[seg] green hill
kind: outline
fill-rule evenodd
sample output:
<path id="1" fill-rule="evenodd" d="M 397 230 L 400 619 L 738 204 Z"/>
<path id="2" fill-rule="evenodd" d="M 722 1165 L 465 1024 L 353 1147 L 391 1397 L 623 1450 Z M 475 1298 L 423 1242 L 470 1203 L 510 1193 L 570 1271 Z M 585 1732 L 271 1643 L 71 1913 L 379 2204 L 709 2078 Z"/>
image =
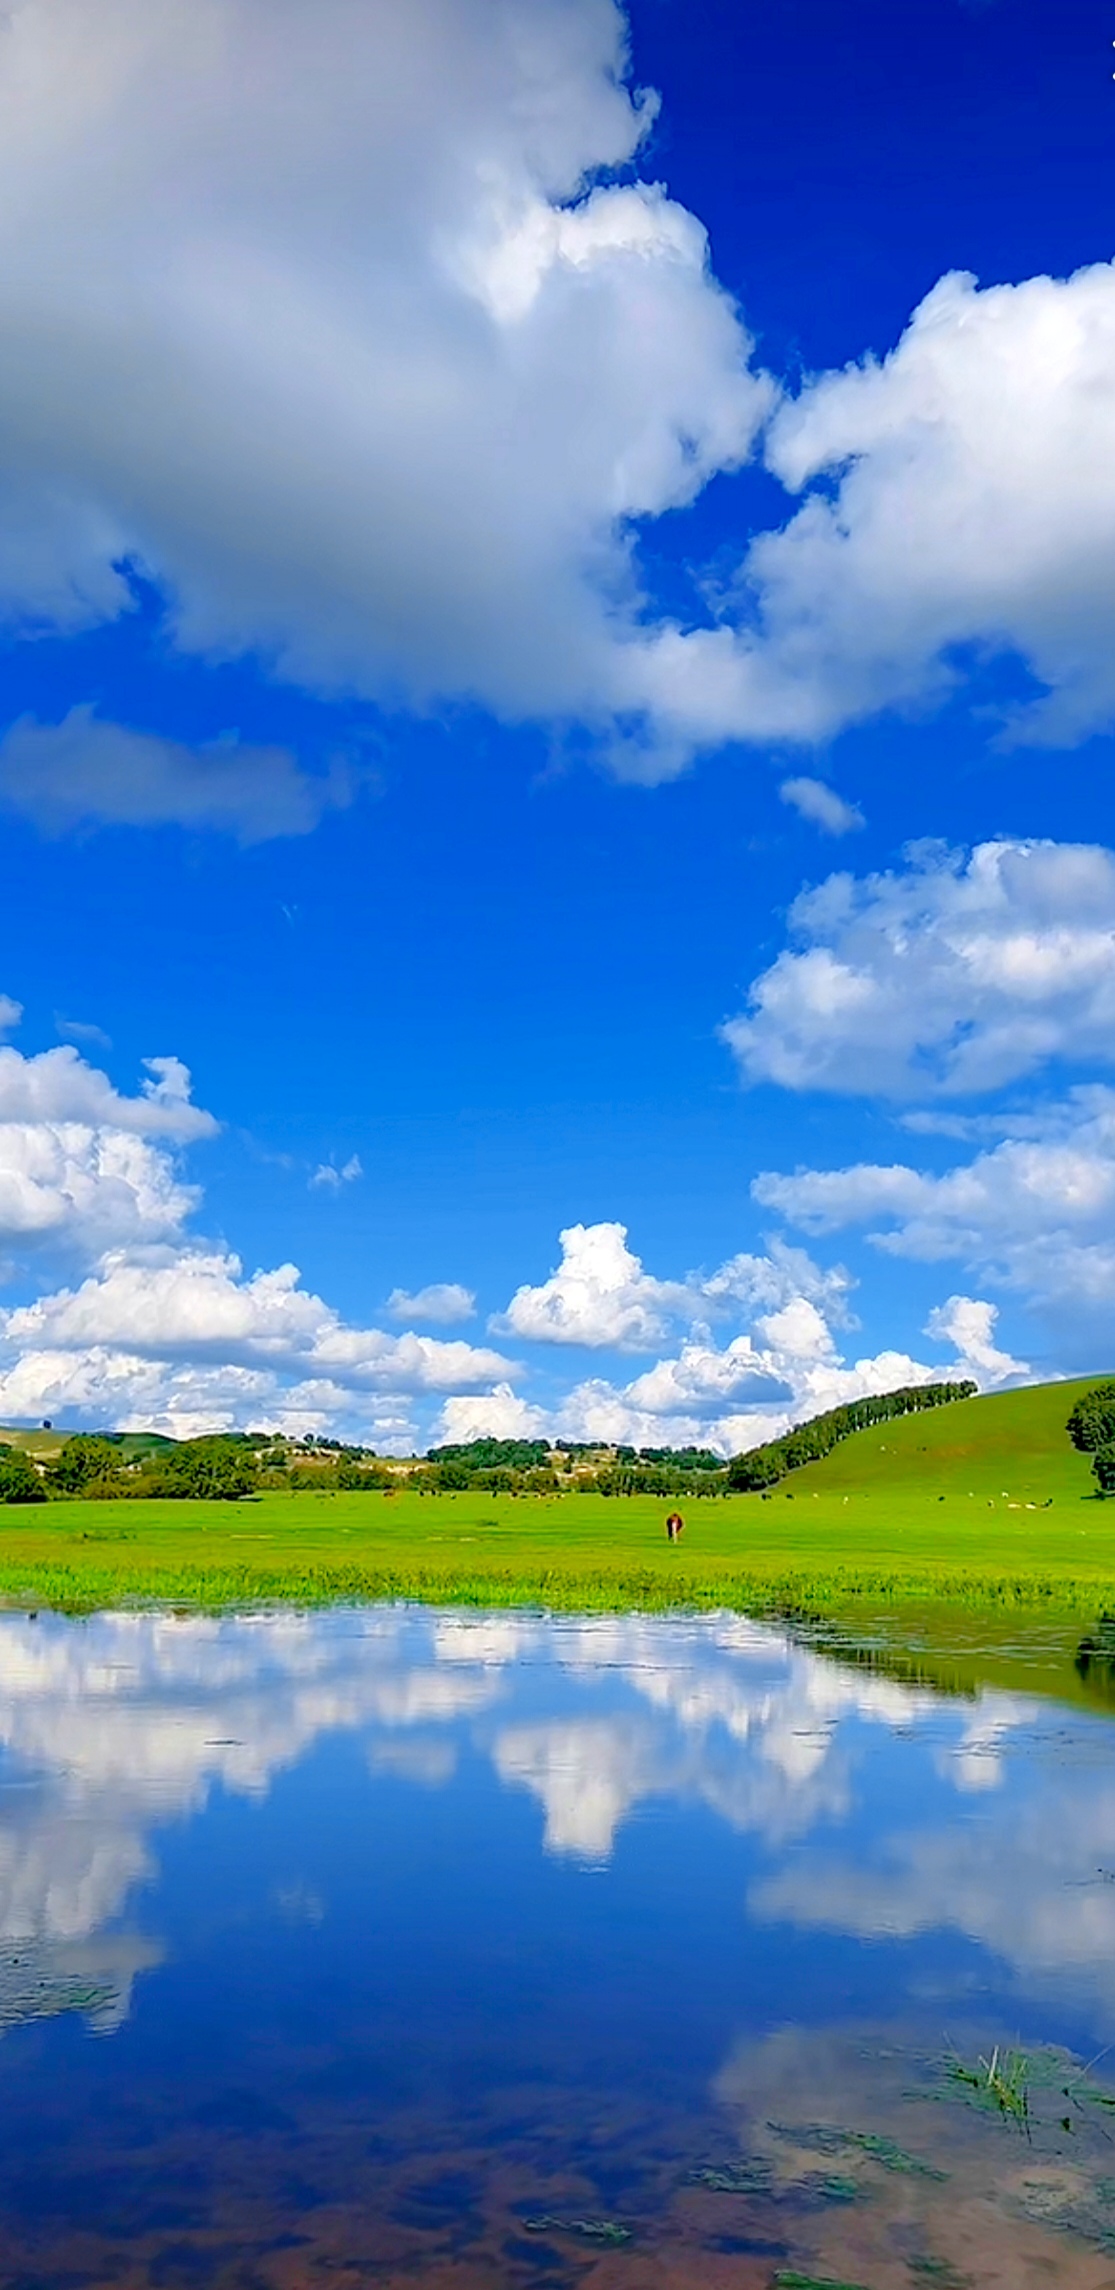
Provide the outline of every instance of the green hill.
<path id="1" fill-rule="evenodd" d="M 776 1499 L 786 1493 L 884 1499 L 905 1511 L 944 1499 L 946 1504 L 976 1502 L 986 1506 L 1075 1503 L 1096 1493 L 1089 1458 L 1073 1449 L 1064 1426 L 1077 1397 L 1105 1377 L 1098 1375 L 1072 1382 L 1059 1382 L 977 1397 L 853 1433 L 821 1461 L 801 1467 L 772 1491 Z"/>
<path id="2" fill-rule="evenodd" d="M 0 1425 L 0 1443 L 28 1454 L 43 1462 L 53 1461 L 60 1452 L 68 1433 L 62 1430 Z"/>
<path id="3" fill-rule="evenodd" d="M 51 1462 L 59 1455 L 66 1440 L 73 1435 L 71 1429 L 0 1425 L 0 1443 L 27 1453 L 41 1462 Z M 109 1432 L 98 1435 L 110 1439 L 126 1461 L 174 1448 L 177 1443 L 166 1435 L 145 1431 L 123 1433 Z"/>

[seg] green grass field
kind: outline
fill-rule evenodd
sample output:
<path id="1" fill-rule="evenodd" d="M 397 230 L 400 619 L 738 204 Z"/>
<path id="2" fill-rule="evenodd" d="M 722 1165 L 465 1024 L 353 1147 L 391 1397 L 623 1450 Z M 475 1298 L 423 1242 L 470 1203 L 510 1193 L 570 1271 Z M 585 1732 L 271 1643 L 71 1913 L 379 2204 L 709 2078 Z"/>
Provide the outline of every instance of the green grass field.
<path id="1" fill-rule="evenodd" d="M 857 1433 L 824 1461 L 800 1470 L 770 1494 L 691 1501 L 681 1547 L 669 1548 L 662 1532 L 667 1503 L 646 1498 L 386 1494 L 271 1494 L 234 1506 L 147 1501 L 69 1502 L 0 1512 L 0 1597 L 81 1609 L 134 1598 L 206 1602 L 402 1595 L 480 1604 L 536 1603 L 565 1608 L 724 1606 L 842 1611 L 850 1603 L 937 1600 L 1004 1608 L 1054 1606 L 1085 1612 L 1115 1602 L 1115 1503 L 1097 1499 L 1088 1461 L 1071 1449 L 1063 1425 L 1079 1385 L 1058 1384 L 968 1401 Z"/>

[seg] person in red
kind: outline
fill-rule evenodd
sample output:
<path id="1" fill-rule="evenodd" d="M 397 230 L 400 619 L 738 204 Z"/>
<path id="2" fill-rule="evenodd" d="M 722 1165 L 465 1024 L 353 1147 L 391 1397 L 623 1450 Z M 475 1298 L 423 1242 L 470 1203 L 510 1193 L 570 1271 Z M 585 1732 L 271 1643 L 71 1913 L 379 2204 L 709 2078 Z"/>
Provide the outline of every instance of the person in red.
<path id="1" fill-rule="evenodd" d="M 680 1514 L 675 1510 L 668 1515 L 666 1522 L 666 1530 L 668 1541 L 676 1544 L 684 1530 L 684 1523 Z"/>

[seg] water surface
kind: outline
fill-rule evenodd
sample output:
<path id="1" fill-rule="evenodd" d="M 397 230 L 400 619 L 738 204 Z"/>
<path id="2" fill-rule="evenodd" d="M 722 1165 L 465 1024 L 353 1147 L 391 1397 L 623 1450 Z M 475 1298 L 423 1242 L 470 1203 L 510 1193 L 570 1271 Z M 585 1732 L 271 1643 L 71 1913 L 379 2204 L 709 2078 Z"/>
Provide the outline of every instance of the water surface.
<path id="1" fill-rule="evenodd" d="M 5 2286 L 107 2284 L 300 2290 L 309 2284 L 590 2284 L 593 2290 L 754 2290 L 806 2275 L 890 2290 L 933 2284 L 1115 2286 L 1115 1957 L 1115 1738 L 1107 1712 L 1003 1690 L 952 1697 L 828 1657 L 738 1618 L 553 1620 L 387 1608 L 243 1618 L 0 1616 L 0 2279 Z"/>

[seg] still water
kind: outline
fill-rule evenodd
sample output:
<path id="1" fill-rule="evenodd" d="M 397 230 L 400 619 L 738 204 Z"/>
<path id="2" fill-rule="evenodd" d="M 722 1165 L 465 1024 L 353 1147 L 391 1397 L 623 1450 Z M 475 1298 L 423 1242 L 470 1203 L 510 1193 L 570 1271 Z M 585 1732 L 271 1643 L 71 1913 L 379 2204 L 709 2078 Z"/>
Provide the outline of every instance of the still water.
<path id="1" fill-rule="evenodd" d="M 439 1613 L 400 1607 L 242 1618 L 0 1616 L 0 2283 L 235 2287 L 585 2285 L 594 2290 L 754 2290 L 820 2278 L 885 2290 L 993 2284 L 1115 2290 L 1115 1993 L 1115 1730 L 1105 1712 L 1006 1691 L 951 1699 L 829 1658 L 739 1618 L 557 1620 Z"/>

